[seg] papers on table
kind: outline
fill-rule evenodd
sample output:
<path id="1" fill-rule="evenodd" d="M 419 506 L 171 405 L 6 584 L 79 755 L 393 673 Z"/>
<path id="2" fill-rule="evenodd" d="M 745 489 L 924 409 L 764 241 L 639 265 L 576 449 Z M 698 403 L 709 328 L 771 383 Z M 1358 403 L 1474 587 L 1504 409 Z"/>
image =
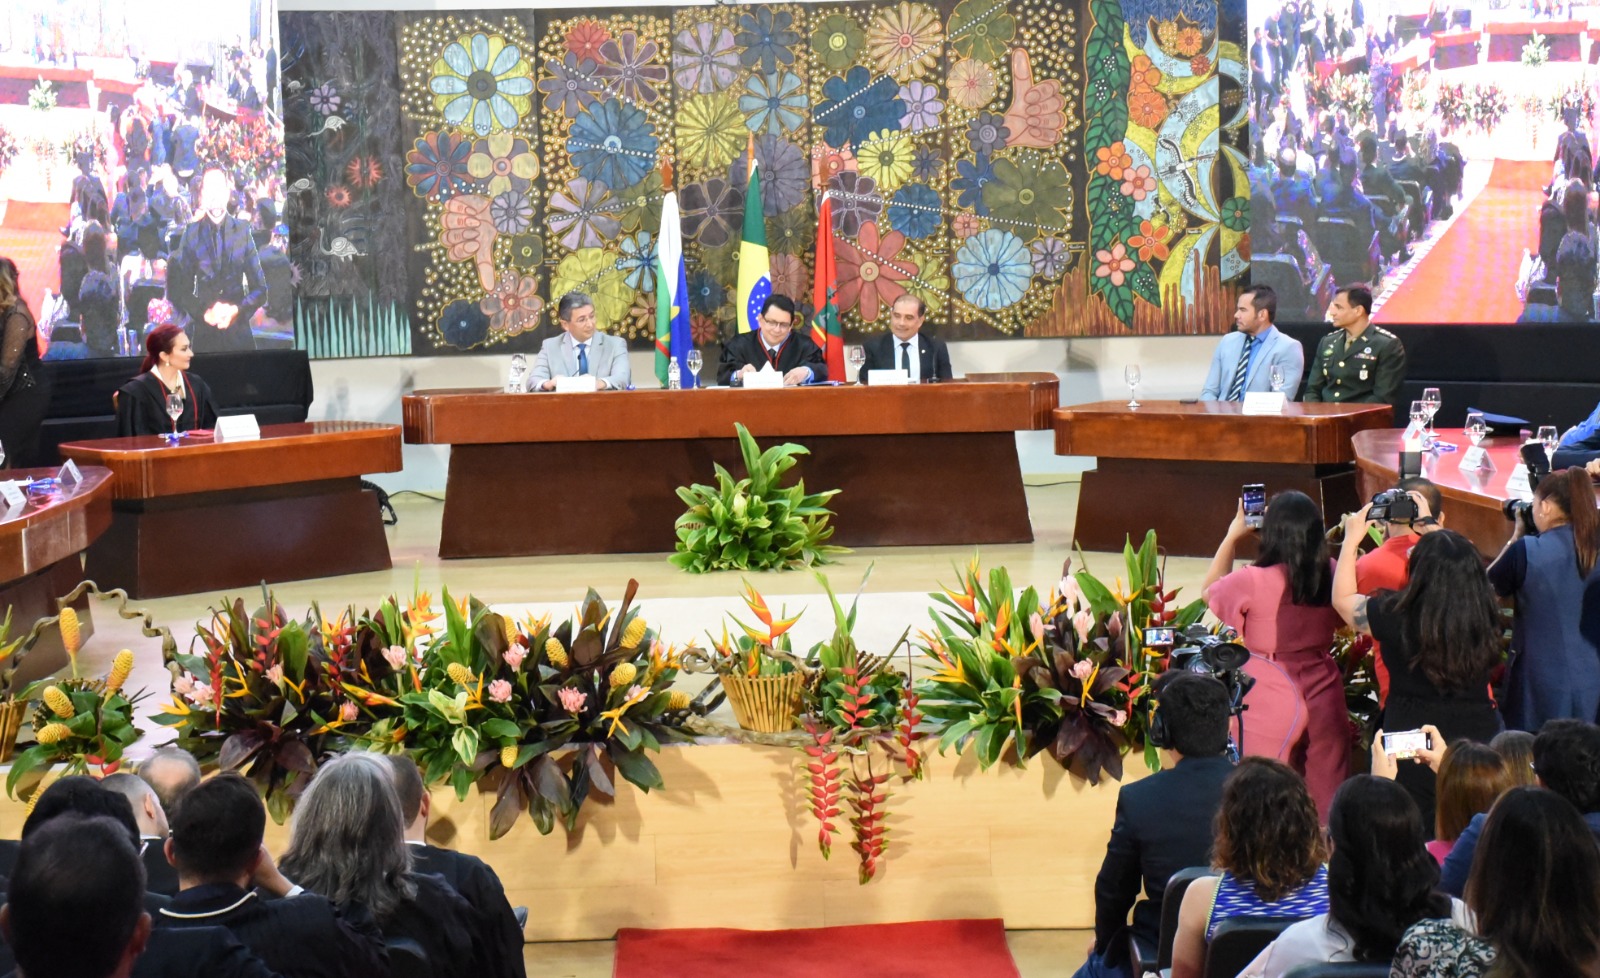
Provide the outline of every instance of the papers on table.
<path id="1" fill-rule="evenodd" d="M 559 393 L 570 393 L 593 392 L 598 391 L 598 380 L 593 374 L 587 374 L 579 376 L 559 376 L 554 379 L 555 383 L 554 392 Z"/>
<path id="2" fill-rule="evenodd" d="M 773 368 L 771 364 L 767 362 L 759 370 L 743 374 L 742 385 L 745 389 L 779 389 L 783 387 L 783 374 Z"/>

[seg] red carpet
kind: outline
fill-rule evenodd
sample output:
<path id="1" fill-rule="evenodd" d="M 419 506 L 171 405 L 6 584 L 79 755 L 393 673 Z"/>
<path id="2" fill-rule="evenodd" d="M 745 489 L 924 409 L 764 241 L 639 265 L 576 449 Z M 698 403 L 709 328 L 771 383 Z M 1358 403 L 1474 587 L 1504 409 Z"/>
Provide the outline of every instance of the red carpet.
<path id="1" fill-rule="evenodd" d="M 1542 187 L 1549 182 L 1553 166 L 1549 161 L 1496 161 L 1487 184 L 1373 318 L 1377 323 L 1515 323 L 1523 308 L 1513 292 L 1523 248 L 1535 249 L 1538 244 L 1538 217 L 1543 198 Z"/>
<path id="2" fill-rule="evenodd" d="M 864 978 L 1020 978 L 1007 946 L 1002 922 L 997 919 L 969 919 L 774 931 L 750 931 L 730 929 L 619 930 L 613 978 L 832 978 L 849 975 Z"/>

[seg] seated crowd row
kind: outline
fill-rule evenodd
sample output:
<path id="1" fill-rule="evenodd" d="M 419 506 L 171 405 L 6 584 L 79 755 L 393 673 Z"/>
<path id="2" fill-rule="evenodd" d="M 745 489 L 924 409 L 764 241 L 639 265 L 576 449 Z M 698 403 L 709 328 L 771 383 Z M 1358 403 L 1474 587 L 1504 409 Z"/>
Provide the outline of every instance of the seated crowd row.
<path id="1" fill-rule="evenodd" d="M 475 857 L 425 843 L 429 799 L 415 764 L 405 757 L 350 752 L 323 764 L 297 803 L 288 848 L 276 863 L 264 844 L 266 811 L 254 784 L 230 772 L 202 780 L 199 767 L 187 753 L 171 748 L 160 751 L 135 774 L 61 778 L 40 793 L 17 842 L 0 843 L 0 868 L 7 894 L 0 925 L 6 944 L 0 969 L 27 978 L 84 978 L 192 976 L 210 978 L 525 978 L 522 928 L 493 870 Z"/>

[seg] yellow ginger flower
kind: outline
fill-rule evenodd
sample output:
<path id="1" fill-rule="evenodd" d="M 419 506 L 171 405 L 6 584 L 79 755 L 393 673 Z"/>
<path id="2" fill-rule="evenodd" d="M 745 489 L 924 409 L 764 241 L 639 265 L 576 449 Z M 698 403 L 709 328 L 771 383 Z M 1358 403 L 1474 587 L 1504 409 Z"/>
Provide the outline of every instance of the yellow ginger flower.
<path id="1" fill-rule="evenodd" d="M 501 749 L 500 762 L 503 767 L 510 769 L 515 765 L 519 751 L 518 746 L 514 744 L 505 746 Z"/>
<path id="2" fill-rule="evenodd" d="M 643 618 L 634 618 L 627 627 L 622 638 L 621 647 L 625 649 L 636 649 L 643 639 L 648 628 Z"/>
<path id="3" fill-rule="evenodd" d="M 61 610 L 59 617 L 58 625 L 63 645 L 69 655 L 76 656 L 82 645 L 82 636 L 80 623 L 76 610 L 69 606 Z"/>
<path id="4" fill-rule="evenodd" d="M 75 709 L 68 695 L 57 686 L 51 685 L 42 692 L 42 700 L 57 716 L 64 720 L 73 718 L 75 714 Z"/>
<path id="5" fill-rule="evenodd" d="M 613 688 L 622 688 L 630 685 L 637 676 L 637 669 L 631 662 L 623 662 L 615 667 L 609 677 L 609 685 Z"/>
<path id="6" fill-rule="evenodd" d="M 669 695 L 668 705 L 667 708 L 671 711 L 680 711 L 689 709 L 691 702 L 691 698 L 687 692 L 680 690 L 672 690 Z"/>
<path id="7" fill-rule="evenodd" d="M 461 663 L 450 663 L 447 667 L 446 672 L 449 678 L 456 683 L 464 686 L 473 684 L 475 678 L 471 670 Z"/>
<path id="8" fill-rule="evenodd" d="M 115 655 L 105 689 L 105 695 L 107 699 L 120 690 L 130 673 L 134 663 L 133 653 L 128 649 L 123 649 Z"/>
<path id="9" fill-rule="evenodd" d="M 551 637 L 547 641 L 545 647 L 546 658 L 552 666 L 563 669 L 567 667 L 569 663 L 568 655 L 558 638 Z"/>
<path id="10" fill-rule="evenodd" d="M 39 744 L 47 746 L 56 744 L 70 736 L 70 730 L 64 723 L 52 722 L 41 728 L 35 735 Z"/>

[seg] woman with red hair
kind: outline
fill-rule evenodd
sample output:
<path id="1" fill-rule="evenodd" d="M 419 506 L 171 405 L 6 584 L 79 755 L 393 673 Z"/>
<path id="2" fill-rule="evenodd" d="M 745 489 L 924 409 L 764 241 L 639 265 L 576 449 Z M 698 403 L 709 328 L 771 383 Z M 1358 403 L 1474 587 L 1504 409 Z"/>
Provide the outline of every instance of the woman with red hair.
<path id="1" fill-rule="evenodd" d="M 148 332 L 145 344 L 147 352 L 138 375 L 119 389 L 117 400 L 118 436 L 158 435 L 214 427 L 216 414 L 209 389 L 203 379 L 188 372 L 193 353 L 190 340 L 182 328 L 174 324 L 162 324 Z M 182 409 L 176 419 L 170 416 L 167 404 L 172 394 L 181 399 Z"/>

